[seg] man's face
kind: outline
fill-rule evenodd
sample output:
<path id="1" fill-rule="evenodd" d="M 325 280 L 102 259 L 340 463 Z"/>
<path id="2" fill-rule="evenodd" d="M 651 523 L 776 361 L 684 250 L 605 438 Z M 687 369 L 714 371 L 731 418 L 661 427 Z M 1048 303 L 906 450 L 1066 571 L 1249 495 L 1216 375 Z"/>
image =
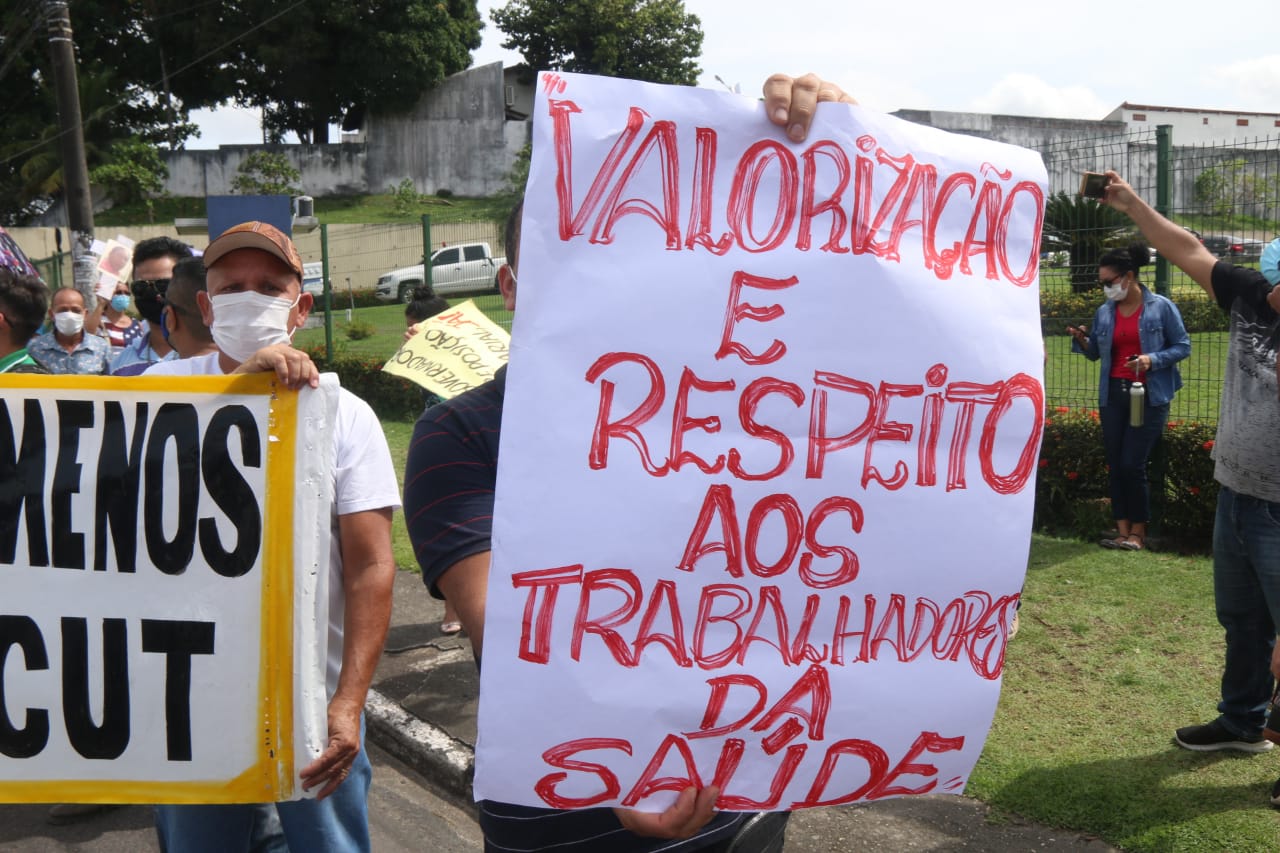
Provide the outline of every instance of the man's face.
<path id="1" fill-rule="evenodd" d="M 58 289 L 54 295 L 50 310 L 51 316 L 59 313 L 70 312 L 80 314 L 84 314 L 84 304 L 83 297 L 79 291 L 69 288 Z"/>
<path id="2" fill-rule="evenodd" d="M 168 256 L 163 256 L 142 261 L 135 265 L 132 271 L 132 277 L 134 281 L 143 280 L 170 279 L 175 262 L 173 258 Z"/>
<path id="3" fill-rule="evenodd" d="M 312 303 L 312 295 L 302 292 L 300 279 L 289 266 L 270 253 L 256 249 L 238 249 L 226 255 L 207 271 L 207 294 L 198 292 L 197 297 L 205 323 L 212 326 L 214 319 L 211 300 L 220 295 L 237 293 L 254 292 L 271 297 L 297 301 L 289 315 L 290 328 L 300 327 L 305 320 Z"/>

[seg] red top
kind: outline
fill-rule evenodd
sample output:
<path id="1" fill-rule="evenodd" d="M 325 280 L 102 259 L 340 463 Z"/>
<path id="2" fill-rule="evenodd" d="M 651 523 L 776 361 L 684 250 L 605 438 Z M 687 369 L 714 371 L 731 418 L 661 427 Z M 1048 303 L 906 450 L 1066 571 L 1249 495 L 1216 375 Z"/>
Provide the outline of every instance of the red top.
<path id="1" fill-rule="evenodd" d="M 1111 360 L 1110 377 L 1125 379 L 1141 379 L 1140 374 L 1126 364 L 1129 359 L 1142 353 L 1139 331 L 1139 322 L 1142 312 L 1142 306 L 1127 318 L 1118 310 L 1116 311 L 1114 333 L 1111 351 Z"/>

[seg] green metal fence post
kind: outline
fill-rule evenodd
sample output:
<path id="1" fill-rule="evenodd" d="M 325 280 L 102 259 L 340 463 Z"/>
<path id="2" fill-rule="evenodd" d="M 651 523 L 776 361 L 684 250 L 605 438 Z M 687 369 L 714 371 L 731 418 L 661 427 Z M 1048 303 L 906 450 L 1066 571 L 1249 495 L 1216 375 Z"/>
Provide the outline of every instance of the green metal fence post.
<path id="1" fill-rule="evenodd" d="M 1172 126 L 1167 124 L 1157 125 L 1157 173 L 1156 210 L 1167 218 L 1171 218 L 1172 212 L 1171 197 L 1172 137 Z M 1158 294 L 1168 297 L 1171 295 L 1171 271 L 1168 259 L 1160 255 L 1157 261 L 1155 287 Z"/>
<path id="2" fill-rule="evenodd" d="M 325 330 L 325 342 L 326 358 L 332 361 L 333 355 L 331 297 L 330 272 L 327 223 L 320 225 L 322 260 L 323 305 Z"/>
<path id="3" fill-rule="evenodd" d="M 433 289 L 432 270 L 430 259 L 431 252 L 430 219 L 430 214 L 423 214 L 421 218 L 423 234 L 423 253 L 424 279 L 428 287 Z"/>

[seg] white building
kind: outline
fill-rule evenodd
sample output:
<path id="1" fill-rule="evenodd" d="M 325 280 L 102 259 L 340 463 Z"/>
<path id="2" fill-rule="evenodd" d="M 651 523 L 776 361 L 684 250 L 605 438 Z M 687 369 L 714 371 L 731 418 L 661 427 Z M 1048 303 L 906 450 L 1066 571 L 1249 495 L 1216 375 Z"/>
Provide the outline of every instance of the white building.
<path id="1" fill-rule="evenodd" d="M 1262 137 L 1276 134 L 1280 126 L 1280 114 L 1144 105 L 1125 102 L 1104 117 L 1103 121 L 1122 121 L 1133 130 L 1150 129 L 1166 124 L 1171 126 L 1175 145 L 1226 144 L 1254 141 Z"/>

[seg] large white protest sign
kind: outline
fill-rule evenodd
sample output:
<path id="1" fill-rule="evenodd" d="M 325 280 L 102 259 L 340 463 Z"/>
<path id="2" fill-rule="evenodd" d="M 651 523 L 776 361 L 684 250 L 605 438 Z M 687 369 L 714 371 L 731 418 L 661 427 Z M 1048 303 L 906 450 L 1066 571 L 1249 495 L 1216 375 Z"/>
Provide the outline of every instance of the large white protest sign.
<path id="1" fill-rule="evenodd" d="M 792 809 L 927 792 L 961 792 L 978 756 L 997 703 L 1005 646 L 1024 576 L 1043 411 L 1037 251 L 1045 193 L 1044 167 L 1032 151 L 917 126 L 858 107 L 824 103 L 806 144 L 790 143 L 754 101 L 703 90 L 543 73 L 535 110 L 533 156 L 520 248 L 519 289 L 501 440 L 492 570 L 488 585 L 476 797 L 557 808 L 614 805 L 661 811 L 685 785 L 720 786 L 719 809 Z"/>
<path id="2" fill-rule="evenodd" d="M 337 393 L 336 377 L 324 376 L 320 389 L 294 393 L 275 386 L 273 376 L 152 378 L 0 376 L 0 668 L 0 802 L 261 802 L 302 797 L 297 773 L 322 750 L 326 736 L 324 680 L 332 422 Z"/>

